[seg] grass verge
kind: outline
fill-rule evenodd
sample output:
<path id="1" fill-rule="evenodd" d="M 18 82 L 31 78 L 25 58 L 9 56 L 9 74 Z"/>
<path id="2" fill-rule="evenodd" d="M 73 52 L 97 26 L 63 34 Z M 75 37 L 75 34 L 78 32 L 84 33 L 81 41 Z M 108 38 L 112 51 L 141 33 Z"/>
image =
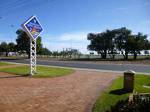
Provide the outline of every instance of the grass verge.
<path id="1" fill-rule="evenodd" d="M 126 100 L 128 97 L 130 93 L 125 93 L 122 91 L 123 85 L 123 77 L 119 77 L 121 78 L 116 79 L 108 89 L 101 95 L 100 96 L 97 100 L 93 108 L 93 112 L 104 112 L 110 109 L 110 107 L 114 105 L 120 100 Z M 150 93 L 150 88 L 144 88 L 143 85 L 149 83 L 150 79 L 150 76 L 142 75 L 135 75 L 135 91 L 142 93 Z"/>
<path id="2" fill-rule="evenodd" d="M 43 78 L 46 77 L 44 78 L 49 77 L 56 77 L 61 76 L 68 75 L 74 72 L 74 70 L 65 68 L 50 67 L 41 66 L 37 66 L 37 75 L 36 73 L 33 77 Z M 19 75 L 28 75 L 29 73 L 29 66 L 20 66 L 18 67 L 8 68 L 4 68 L 0 69 L 0 72 L 4 72 L 11 73 Z"/>
<path id="3" fill-rule="evenodd" d="M 13 65 L 13 64 L 2 62 L 0 62 L 0 66 L 2 66 Z"/>

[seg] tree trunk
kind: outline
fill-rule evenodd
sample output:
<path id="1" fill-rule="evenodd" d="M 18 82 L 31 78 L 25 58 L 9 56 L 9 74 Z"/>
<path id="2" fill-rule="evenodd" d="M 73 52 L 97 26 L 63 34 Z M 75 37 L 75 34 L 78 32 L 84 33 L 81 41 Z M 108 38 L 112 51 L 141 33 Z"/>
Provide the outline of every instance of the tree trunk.
<path id="1" fill-rule="evenodd" d="M 125 60 L 128 60 L 128 53 L 126 51 L 125 56 Z"/>
<path id="2" fill-rule="evenodd" d="M 115 54 L 113 54 L 112 58 L 114 61 L 115 58 Z"/>
<path id="3" fill-rule="evenodd" d="M 125 59 L 128 60 L 128 54 L 126 54 Z"/>
<path id="4" fill-rule="evenodd" d="M 6 57 L 8 57 L 8 52 L 6 52 Z"/>
<path id="5" fill-rule="evenodd" d="M 29 60 L 30 58 L 30 53 L 27 53 L 28 57 Z"/>
<path id="6" fill-rule="evenodd" d="M 110 54 L 110 59 L 114 59 L 113 60 L 115 59 L 115 54 Z"/>
<path id="7" fill-rule="evenodd" d="M 122 50 L 121 53 L 122 54 L 124 59 L 126 59 L 126 56 Z"/>
<path id="8" fill-rule="evenodd" d="M 125 52 L 125 60 L 128 60 L 128 52 Z"/>
<path id="9" fill-rule="evenodd" d="M 101 55 L 102 59 L 106 59 L 107 55 L 106 53 L 102 53 Z"/>
<path id="10" fill-rule="evenodd" d="M 134 53 L 134 60 L 138 59 L 137 58 L 137 53 Z"/>

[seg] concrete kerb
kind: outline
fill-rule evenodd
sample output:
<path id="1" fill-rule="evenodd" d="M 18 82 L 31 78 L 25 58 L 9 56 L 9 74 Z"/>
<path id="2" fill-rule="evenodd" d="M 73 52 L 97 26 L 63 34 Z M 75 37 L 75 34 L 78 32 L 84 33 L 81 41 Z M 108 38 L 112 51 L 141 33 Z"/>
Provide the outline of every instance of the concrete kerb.
<path id="1" fill-rule="evenodd" d="M 38 63 L 38 66 L 53 67 L 64 68 L 68 68 L 76 70 L 89 71 L 93 71 L 102 72 L 107 73 L 105 72 L 112 73 L 120 73 L 122 74 L 126 71 L 117 71 L 109 70 L 105 70 L 91 69 L 82 68 L 68 67 L 55 66 L 47 65 L 39 65 Z M 0 61 L 3 62 L 13 64 L 26 65 L 30 65 L 28 64 L 18 63 L 12 62 Z M 141 72 L 136 72 L 136 74 L 139 74 L 150 75 L 150 73 L 143 72 L 145 73 Z"/>

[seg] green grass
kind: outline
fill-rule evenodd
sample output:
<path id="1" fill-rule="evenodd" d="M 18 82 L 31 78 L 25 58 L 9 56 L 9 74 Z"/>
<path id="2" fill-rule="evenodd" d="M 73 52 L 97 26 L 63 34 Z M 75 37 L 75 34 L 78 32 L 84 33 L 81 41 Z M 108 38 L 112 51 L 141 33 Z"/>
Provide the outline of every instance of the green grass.
<path id="1" fill-rule="evenodd" d="M 123 87 L 123 78 L 121 77 L 117 79 L 116 79 L 110 87 L 101 95 L 100 95 L 95 104 L 93 108 L 93 112 L 105 112 L 105 111 L 110 109 L 110 107 L 114 105 L 120 100 L 126 100 L 128 97 L 130 93 L 125 93 L 120 95 L 118 94 L 112 94 L 112 91 L 118 91 L 122 89 Z M 150 76 L 142 75 L 135 75 L 135 91 L 142 93 L 150 93 L 150 89 L 148 88 L 144 88 L 143 85 L 149 83 L 150 83 Z"/>
<path id="2" fill-rule="evenodd" d="M 42 78 L 47 77 L 55 77 L 62 76 L 70 74 L 74 72 L 74 70 L 65 68 L 61 68 L 51 67 L 38 66 L 37 69 L 37 74 L 36 74 L 32 77 L 40 77 L 38 78 L 42 77 L 40 78 L 44 77 Z M 29 74 L 30 68 L 29 70 L 29 66 L 19 66 L 21 67 L 8 68 L 4 68 L 0 69 L 0 72 L 4 72 L 11 73 L 19 75 L 25 75 Z"/>
<path id="3" fill-rule="evenodd" d="M 0 62 L 0 66 L 2 66 L 13 65 L 13 64 L 2 62 Z"/>
<path id="4" fill-rule="evenodd" d="M 150 93 L 150 88 L 144 88 L 143 85 L 150 85 L 150 76 L 142 75 L 136 75 L 135 80 L 135 91 L 142 93 Z"/>

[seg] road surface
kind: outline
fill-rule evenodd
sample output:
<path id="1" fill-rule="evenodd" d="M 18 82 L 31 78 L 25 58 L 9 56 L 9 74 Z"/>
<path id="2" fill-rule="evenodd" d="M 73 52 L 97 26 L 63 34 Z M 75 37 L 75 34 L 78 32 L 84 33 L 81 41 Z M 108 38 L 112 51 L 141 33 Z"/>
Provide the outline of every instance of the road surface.
<path id="1" fill-rule="evenodd" d="M 37 64 L 42 65 L 54 66 L 67 67 L 77 68 L 84 69 L 90 69 L 99 70 L 110 71 L 119 72 L 123 72 L 127 70 L 132 70 L 138 73 L 143 73 L 150 74 L 150 65 L 144 65 L 128 64 L 105 64 L 95 63 L 89 62 L 73 61 L 57 61 L 43 60 L 39 60 L 38 59 Z M 11 62 L 20 63 L 29 64 L 29 60 L 5 60 L 3 61 Z"/>

